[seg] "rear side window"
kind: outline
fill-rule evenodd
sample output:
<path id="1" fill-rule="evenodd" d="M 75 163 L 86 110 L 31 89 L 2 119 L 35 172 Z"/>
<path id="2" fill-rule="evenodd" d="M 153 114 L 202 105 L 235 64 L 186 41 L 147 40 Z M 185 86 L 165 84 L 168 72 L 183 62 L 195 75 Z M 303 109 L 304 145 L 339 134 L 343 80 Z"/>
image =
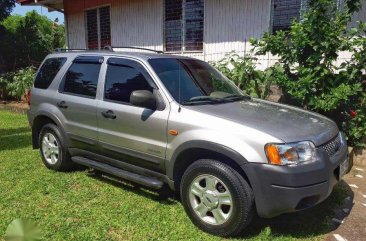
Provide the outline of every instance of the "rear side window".
<path id="1" fill-rule="evenodd" d="M 117 102 L 130 103 L 130 96 L 133 91 L 138 90 L 147 90 L 153 92 L 153 84 L 151 79 L 145 70 L 143 66 L 138 63 L 134 61 L 125 59 L 112 58 L 108 60 L 108 66 L 105 83 L 105 87 L 104 100 L 117 101 Z"/>
<path id="2" fill-rule="evenodd" d="M 60 92 L 71 94 L 95 98 L 96 94 L 99 75 L 101 64 L 103 61 L 103 57 L 86 56 L 88 57 L 79 57 L 75 59 L 73 63 L 68 70 L 65 75 L 62 83 L 60 87 Z"/>
<path id="3" fill-rule="evenodd" d="M 68 58 L 48 58 L 41 67 L 35 79 L 34 86 L 35 88 L 46 89 L 48 88 L 59 71 L 65 63 L 67 59 Z"/>

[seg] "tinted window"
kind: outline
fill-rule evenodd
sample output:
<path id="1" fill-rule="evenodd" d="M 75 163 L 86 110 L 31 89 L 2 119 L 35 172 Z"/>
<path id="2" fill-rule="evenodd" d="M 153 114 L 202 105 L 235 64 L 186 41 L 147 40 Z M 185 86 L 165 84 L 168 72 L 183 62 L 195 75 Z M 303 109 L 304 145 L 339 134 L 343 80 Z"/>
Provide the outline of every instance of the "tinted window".
<path id="1" fill-rule="evenodd" d="M 92 61 L 87 59 L 81 59 L 80 62 L 77 61 L 73 63 L 67 72 L 64 78 L 63 85 L 61 88 L 63 92 L 68 93 L 86 96 L 89 97 L 95 97 L 96 95 L 97 86 L 100 68 L 101 64 Z"/>
<path id="2" fill-rule="evenodd" d="M 202 61 L 189 59 L 158 58 L 160 59 L 151 59 L 149 62 L 163 83 L 175 100 L 180 103 L 184 103 L 198 97 L 202 97 L 223 98 L 232 95 L 242 95 L 242 92 L 230 81 L 218 71 L 207 63 Z"/>
<path id="3" fill-rule="evenodd" d="M 104 99 L 109 100 L 128 103 L 130 102 L 130 96 L 133 91 L 138 90 L 147 90 L 153 92 L 153 88 L 150 83 L 151 81 L 143 69 L 143 67 L 137 63 L 133 61 L 127 60 L 122 60 L 110 59 L 108 62 L 108 66 L 105 83 L 105 88 Z"/>
<path id="4" fill-rule="evenodd" d="M 182 103 L 188 100 L 194 96 L 202 96 L 203 94 L 201 90 L 191 79 L 188 72 L 184 70 L 182 65 L 174 59 L 163 59 L 165 60 L 158 59 L 154 59 L 150 61 L 152 66 L 164 84 L 167 89 L 176 100 L 180 100 Z M 179 84 L 181 88 L 179 89 Z"/>
<path id="5" fill-rule="evenodd" d="M 35 79 L 34 86 L 35 88 L 46 89 L 48 88 L 59 71 L 66 61 L 66 58 L 48 58 L 44 63 L 40 69 Z"/>

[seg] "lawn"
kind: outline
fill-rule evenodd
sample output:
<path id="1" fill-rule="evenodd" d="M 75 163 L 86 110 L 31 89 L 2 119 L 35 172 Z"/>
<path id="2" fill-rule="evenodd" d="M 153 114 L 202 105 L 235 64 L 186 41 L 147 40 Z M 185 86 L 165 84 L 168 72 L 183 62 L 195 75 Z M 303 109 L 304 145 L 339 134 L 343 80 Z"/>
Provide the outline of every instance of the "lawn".
<path id="1" fill-rule="evenodd" d="M 203 233 L 194 226 L 187 217 L 181 204 L 172 198 L 165 198 L 152 191 L 107 177 L 99 177 L 92 174 L 87 170 L 82 170 L 70 173 L 58 173 L 47 169 L 43 166 L 38 150 L 31 150 L 31 134 L 25 115 L 8 112 L 0 111 L 0 240 L 10 222 L 18 217 L 31 220 L 41 228 L 43 240 L 175 240 L 226 240 Z M 310 210 L 300 213 L 283 215 L 269 220 L 256 218 L 246 234 L 236 240 L 321 240 L 325 234 L 332 230 L 331 218 L 334 210 L 339 207 L 346 194 L 345 184 L 337 185 L 332 195 L 322 204 Z"/>

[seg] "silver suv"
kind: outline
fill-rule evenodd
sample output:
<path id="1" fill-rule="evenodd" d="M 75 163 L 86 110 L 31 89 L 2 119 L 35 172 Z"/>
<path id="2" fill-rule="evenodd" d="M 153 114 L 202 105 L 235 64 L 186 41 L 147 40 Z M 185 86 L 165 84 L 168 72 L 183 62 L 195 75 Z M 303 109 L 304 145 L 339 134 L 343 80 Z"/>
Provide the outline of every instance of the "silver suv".
<path id="1" fill-rule="evenodd" d="M 155 189 L 161 189 L 165 184 L 180 194 L 182 204 L 193 223 L 203 230 L 215 235 L 232 236 L 241 233 L 251 221 L 252 216 L 256 213 L 261 217 L 273 217 L 283 213 L 301 210 L 314 206 L 328 197 L 334 186 L 350 168 L 346 140 L 334 122 L 321 115 L 290 106 L 259 100 L 246 95 L 218 71 L 205 62 L 190 58 L 145 52 L 83 51 L 68 51 L 64 50 L 48 55 L 37 73 L 31 93 L 31 105 L 28 116 L 32 131 L 33 148 L 39 148 L 44 163 L 48 168 L 58 171 L 70 170 L 79 164 Z"/>

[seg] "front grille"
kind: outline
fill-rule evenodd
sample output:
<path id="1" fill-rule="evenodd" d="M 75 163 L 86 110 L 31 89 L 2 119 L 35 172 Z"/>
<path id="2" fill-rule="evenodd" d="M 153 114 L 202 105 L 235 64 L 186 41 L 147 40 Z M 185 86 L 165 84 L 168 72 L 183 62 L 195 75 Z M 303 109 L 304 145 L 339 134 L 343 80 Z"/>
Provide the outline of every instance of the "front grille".
<path id="1" fill-rule="evenodd" d="M 334 138 L 328 142 L 320 146 L 320 148 L 324 150 L 328 155 L 330 157 L 334 155 L 334 154 L 338 152 L 342 144 L 341 140 L 341 136 L 340 135 L 336 135 L 338 136 Z"/>

